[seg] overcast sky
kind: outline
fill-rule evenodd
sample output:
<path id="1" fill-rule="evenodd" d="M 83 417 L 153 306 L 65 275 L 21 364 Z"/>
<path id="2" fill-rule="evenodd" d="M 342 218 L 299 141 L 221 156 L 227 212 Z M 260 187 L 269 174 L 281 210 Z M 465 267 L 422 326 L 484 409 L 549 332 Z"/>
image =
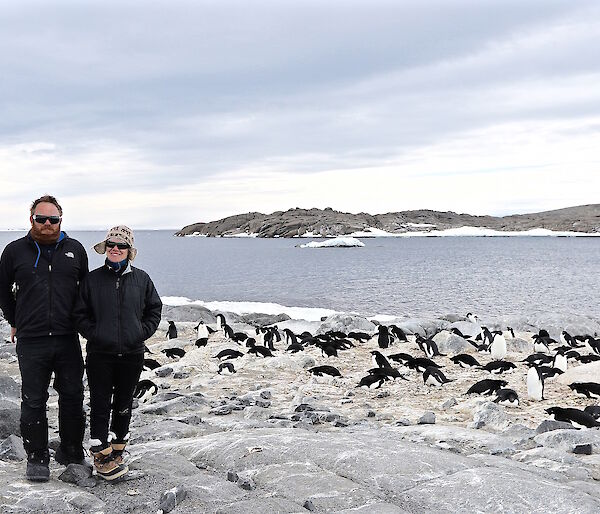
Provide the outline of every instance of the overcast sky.
<path id="1" fill-rule="evenodd" d="M 28 1 L 0 2 L 0 226 L 27 227 L 29 202 L 46 192 L 56 195 L 65 209 L 63 228 L 103 228 L 124 222 L 134 228 L 171 228 L 250 211 L 270 212 L 296 207 L 331 207 L 342 211 L 379 213 L 421 208 L 496 215 L 529 212 L 600 202 L 600 2 L 580 0 L 423 0 L 123 1 Z"/>

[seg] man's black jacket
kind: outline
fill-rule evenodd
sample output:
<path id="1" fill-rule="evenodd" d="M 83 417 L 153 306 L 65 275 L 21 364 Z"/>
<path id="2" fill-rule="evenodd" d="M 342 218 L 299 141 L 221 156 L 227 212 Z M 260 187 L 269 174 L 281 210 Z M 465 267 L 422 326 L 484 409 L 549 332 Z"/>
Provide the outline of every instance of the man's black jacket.
<path id="1" fill-rule="evenodd" d="M 8 323 L 17 329 L 16 337 L 21 338 L 71 334 L 76 331 L 72 316 L 80 282 L 88 271 L 88 258 L 83 246 L 76 240 L 61 232 L 60 238 L 55 247 L 50 261 L 42 255 L 39 246 L 29 234 L 8 244 L 4 250 L 0 259 L 0 307 Z"/>
<path id="2" fill-rule="evenodd" d="M 81 284 L 79 297 L 75 311 L 75 319 L 79 331 L 87 340 L 87 353 L 111 353 L 115 354 L 142 353 L 144 349 L 144 341 L 155 333 L 161 318 L 162 303 L 152 281 L 146 272 L 129 264 L 122 274 L 116 273 L 105 265 L 90 272 Z"/>

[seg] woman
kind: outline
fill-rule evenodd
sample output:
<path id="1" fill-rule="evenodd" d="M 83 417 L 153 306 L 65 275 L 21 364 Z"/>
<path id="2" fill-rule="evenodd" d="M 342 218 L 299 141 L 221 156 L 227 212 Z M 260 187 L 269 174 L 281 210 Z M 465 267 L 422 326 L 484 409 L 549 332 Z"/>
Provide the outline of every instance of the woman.
<path id="1" fill-rule="evenodd" d="M 98 254 L 106 254 L 105 264 L 89 273 L 81 283 L 79 300 L 75 312 L 75 318 L 79 332 L 87 341 L 87 353 L 86 366 L 90 395 L 90 451 L 94 459 L 94 467 L 97 474 L 107 480 L 112 480 L 125 474 L 129 469 L 123 461 L 123 453 L 128 440 L 133 396 L 142 369 L 144 356 L 144 343 L 156 330 L 161 318 L 162 303 L 151 279 L 144 271 L 130 265 L 136 255 L 133 232 L 127 226 L 118 226 L 109 230 L 104 240 L 93 246 Z"/>

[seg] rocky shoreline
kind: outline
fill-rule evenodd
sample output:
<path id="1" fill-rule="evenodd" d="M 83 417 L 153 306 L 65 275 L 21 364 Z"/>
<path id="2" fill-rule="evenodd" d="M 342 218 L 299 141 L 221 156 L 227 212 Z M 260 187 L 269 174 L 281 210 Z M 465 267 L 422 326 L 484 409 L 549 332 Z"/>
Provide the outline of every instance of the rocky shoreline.
<path id="1" fill-rule="evenodd" d="M 428 232 L 465 227 L 487 228 L 503 232 L 519 232 L 537 229 L 582 233 L 600 233 L 600 204 L 593 204 L 536 213 L 505 216 L 504 217 L 484 216 L 427 210 L 405 211 L 374 215 L 363 213 L 354 214 L 341 212 L 329 208 L 323 209 L 302 209 L 298 208 L 266 214 L 252 212 L 233 216 L 205 223 L 196 223 L 185 226 L 174 235 L 180 236 L 197 235 L 213 237 L 248 235 L 262 238 L 285 237 L 336 237 L 371 231 L 372 235 L 383 232 L 390 234 L 405 234 L 413 232 Z"/>
<path id="2" fill-rule="evenodd" d="M 399 367 L 408 380 L 389 381 L 376 390 L 355 387 L 371 366 L 371 351 L 379 349 L 376 340 L 360 343 L 329 358 L 312 345 L 297 353 L 286 352 L 284 341 L 275 344 L 274 358 L 247 354 L 248 348 L 225 337 L 221 330 L 210 335 L 206 346 L 196 346 L 196 324 L 201 321 L 216 328 L 215 313 L 198 306 L 164 307 L 162 325 L 147 345 L 161 366 L 143 375 L 158 384 L 159 393 L 134 408 L 129 476 L 120 483 L 106 485 L 71 465 L 68 470 L 51 461 L 51 481 L 34 485 L 25 480 L 22 444 L 18 432 L 19 373 L 13 345 L 5 342 L 0 348 L 0 438 L 0 511 L 9 513 L 50 512 L 168 512 L 342 512 L 598 512 L 600 508 L 600 429 L 576 429 L 568 424 L 550 420 L 544 409 L 556 405 L 582 408 L 599 402 L 574 395 L 568 384 L 600 376 L 600 363 L 582 364 L 570 361 L 567 373 L 546 383 L 544 402 L 528 400 L 525 382 L 527 367 L 520 361 L 532 351 L 532 335 L 544 327 L 556 339 L 563 328 L 575 334 L 599 334 L 600 321 L 591 317 L 487 319 L 474 323 L 457 314 L 431 319 L 399 319 L 394 322 L 406 332 L 434 338 L 444 356 L 434 358 L 453 382 L 437 388 L 424 385 L 421 373 Z M 449 332 L 452 326 L 473 334 L 482 324 L 491 329 L 513 327 L 516 336 L 507 338 L 507 359 L 518 367 L 498 377 L 479 369 L 462 369 L 449 360 L 452 355 L 462 352 L 473 354 L 483 365 L 491 360 L 489 354 L 478 353 L 466 340 Z M 337 313 L 318 323 L 290 319 L 286 316 L 224 314 L 234 331 L 252 333 L 255 325 L 277 324 L 278 328 L 317 334 L 331 330 L 377 332 L 375 323 L 355 315 Z M 502 378 L 520 395 L 519 407 L 506 407 L 493 402 L 491 397 L 464 394 L 470 385 L 483 378 Z M 231 375 L 218 374 L 217 352 L 235 348 L 246 355 L 232 361 L 237 371 Z M 403 352 L 423 356 L 411 336 L 408 343 L 395 342 L 384 354 Z M 342 377 L 316 376 L 308 372 L 311 367 L 325 364 L 337 367 Z M 179 338 L 165 341 L 167 319 L 176 321 Z M 56 393 L 49 400 L 49 421 L 57 431 Z M 160 350 L 176 347 L 186 350 L 184 357 L 170 359 Z M 589 445 L 591 454 L 576 454 L 573 449 Z M 50 440 L 54 449 L 58 443 L 56 433 Z M 7 338 L 7 326 L 1 325 L 3 338 Z"/>

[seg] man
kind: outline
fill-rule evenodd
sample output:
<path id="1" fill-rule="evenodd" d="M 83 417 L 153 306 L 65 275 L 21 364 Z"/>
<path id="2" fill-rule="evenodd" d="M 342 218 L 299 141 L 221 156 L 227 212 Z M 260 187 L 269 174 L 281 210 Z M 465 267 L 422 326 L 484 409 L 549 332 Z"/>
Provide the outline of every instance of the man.
<path id="1" fill-rule="evenodd" d="M 88 271 L 87 255 L 82 245 L 61 231 L 62 209 L 54 196 L 46 195 L 33 201 L 30 212 L 31 229 L 26 236 L 8 244 L 0 257 L 0 307 L 11 328 L 11 342 L 15 341 L 22 381 L 22 394 L 20 428 L 24 446 L 28 456 L 26 476 L 31 481 L 47 481 L 49 476 L 48 426 L 46 407 L 51 376 L 54 372 L 54 389 L 58 392 L 60 445 L 55 454 L 55 460 L 63 465 L 85 462 L 82 444 L 85 427 L 85 416 L 83 410 L 83 362 L 81 348 L 71 315 L 78 293 L 79 284 Z"/>

